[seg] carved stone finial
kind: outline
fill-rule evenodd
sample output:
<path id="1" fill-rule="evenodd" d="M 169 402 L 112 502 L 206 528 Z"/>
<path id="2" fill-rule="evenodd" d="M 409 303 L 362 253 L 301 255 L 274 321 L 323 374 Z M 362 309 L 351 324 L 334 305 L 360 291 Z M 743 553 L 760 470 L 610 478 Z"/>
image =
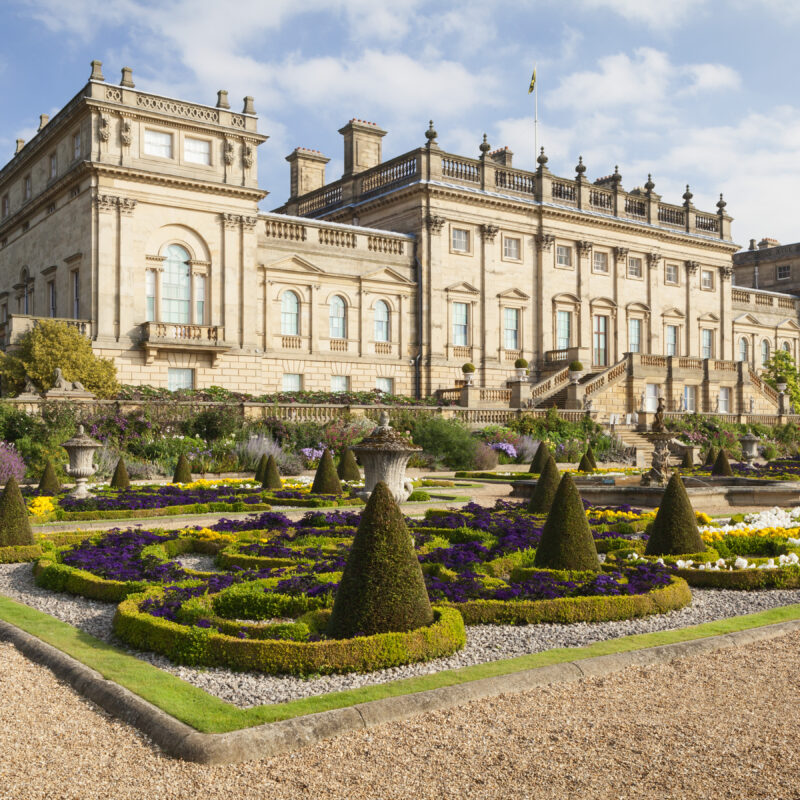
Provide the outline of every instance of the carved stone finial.
<path id="1" fill-rule="evenodd" d="M 719 194 L 719 200 L 716 204 L 720 214 L 724 213 L 724 210 L 727 205 L 726 201 L 724 201 L 722 192 Z"/>
<path id="2" fill-rule="evenodd" d="M 223 109 L 230 109 L 230 103 L 228 97 L 228 90 L 218 90 L 217 95 L 217 100 L 216 107 Z"/>
<path id="3" fill-rule="evenodd" d="M 648 177 L 647 181 L 644 186 L 647 192 L 651 192 L 655 188 L 655 184 L 652 179 L 652 174 L 648 172 Z"/>
<path id="4" fill-rule="evenodd" d="M 545 154 L 543 145 L 540 149 L 540 153 L 536 160 L 541 167 L 545 167 L 549 159 Z"/>
<path id="5" fill-rule="evenodd" d="M 583 163 L 582 156 L 579 156 L 579 160 L 577 166 L 576 164 L 575 170 L 578 176 L 582 178 L 587 168 Z"/>
<path id="6" fill-rule="evenodd" d="M 485 134 L 484 132 L 482 141 L 480 145 L 479 144 L 479 149 L 484 157 L 491 149 L 491 146 L 488 141 L 486 132 Z"/>
<path id="7" fill-rule="evenodd" d="M 121 73 L 121 78 L 120 85 L 127 88 L 136 88 L 132 78 L 132 68 L 128 67 L 123 67 Z"/>
<path id="8" fill-rule="evenodd" d="M 254 100 L 253 96 L 246 96 L 244 99 L 244 104 L 242 114 L 255 115 Z"/>
<path id="9" fill-rule="evenodd" d="M 689 184 L 686 185 L 686 190 L 683 195 L 684 205 L 689 205 L 693 197 L 693 193 L 690 190 Z"/>
<path id="10" fill-rule="evenodd" d="M 425 132 L 425 136 L 429 145 L 435 144 L 438 134 L 434 127 L 433 120 L 429 120 L 429 128 Z"/>
<path id="11" fill-rule="evenodd" d="M 105 79 L 102 70 L 102 62 L 98 60 L 93 60 L 90 62 L 92 70 L 89 80 L 96 81 L 104 81 Z"/>
<path id="12" fill-rule="evenodd" d="M 619 166 L 615 165 L 614 173 L 612 174 L 611 178 L 614 184 L 617 185 L 621 184 L 622 177 L 619 171 Z"/>

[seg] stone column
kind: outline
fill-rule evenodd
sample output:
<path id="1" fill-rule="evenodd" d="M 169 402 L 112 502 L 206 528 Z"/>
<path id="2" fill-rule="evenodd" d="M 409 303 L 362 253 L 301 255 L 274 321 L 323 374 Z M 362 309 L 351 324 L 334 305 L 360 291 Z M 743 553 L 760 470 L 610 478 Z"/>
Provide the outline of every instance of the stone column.
<path id="1" fill-rule="evenodd" d="M 499 229 L 498 225 L 484 224 L 480 226 L 481 243 L 480 266 L 481 281 L 480 314 L 481 331 L 480 336 L 481 356 L 481 385 L 487 386 L 487 370 L 492 362 L 491 366 L 498 369 L 502 366 L 501 352 L 502 343 L 498 337 L 499 327 L 498 312 L 496 303 L 489 300 L 489 293 L 495 285 L 494 252 L 494 243 Z"/>
<path id="2" fill-rule="evenodd" d="M 116 294 L 117 302 L 116 314 L 117 340 L 132 335 L 134 323 L 143 321 L 144 317 L 136 319 L 136 308 L 143 308 L 144 296 L 142 292 L 144 274 L 136 275 L 143 270 L 143 265 L 136 257 L 136 252 L 133 246 L 133 224 L 131 220 L 138 201 L 130 198 L 120 198 L 118 202 L 119 216 L 118 244 L 119 250 Z"/>
<path id="3" fill-rule="evenodd" d="M 97 223 L 96 247 L 92 279 L 93 285 L 93 320 L 97 321 L 93 337 L 99 342 L 108 344 L 116 343 L 116 327 L 118 306 L 119 252 L 118 248 L 119 234 L 119 197 L 99 193 L 95 198 L 96 217 Z"/>
<path id="4" fill-rule="evenodd" d="M 422 328 L 427 351 L 423 359 L 430 365 L 432 360 L 445 358 L 445 353 L 447 314 L 441 313 L 444 307 L 443 286 L 442 251 L 448 248 L 445 217 L 429 212 L 425 218 L 425 226 L 428 232 L 427 263 L 423 263 L 423 280 L 425 285 L 423 293 L 423 321 Z M 433 379 L 429 365 L 425 394 L 430 393 L 433 388 Z"/>
<path id="5" fill-rule="evenodd" d="M 257 262 L 257 237 L 256 232 L 258 220 L 257 216 L 242 216 L 242 220 L 239 268 L 240 282 L 239 305 L 240 331 L 240 345 L 247 348 L 255 348 L 258 344 L 256 315 L 258 305 L 255 300 L 258 296 L 258 275 L 255 266 Z"/>
<path id="6" fill-rule="evenodd" d="M 719 271 L 720 313 L 720 333 L 719 356 L 720 360 L 734 360 L 736 351 L 736 344 L 733 340 L 733 329 L 732 296 L 730 285 L 733 271 L 731 267 L 722 267 Z M 730 343 L 731 352 L 726 349 L 726 343 Z"/>
<path id="7" fill-rule="evenodd" d="M 543 232 L 536 236 L 537 253 L 536 258 L 536 271 L 537 281 L 535 295 L 540 308 L 537 322 L 536 337 L 540 344 L 542 350 L 541 355 L 543 361 L 545 351 L 555 349 L 553 326 L 553 306 L 551 298 L 545 296 L 544 275 L 548 266 L 551 266 L 553 244 L 555 238 L 553 234 Z"/>
<path id="8" fill-rule="evenodd" d="M 621 296 L 623 295 L 621 283 L 625 279 L 627 272 L 627 260 L 629 252 L 629 248 L 619 246 L 614 248 L 614 265 L 613 288 L 613 298 L 618 312 L 614 317 L 614 334 L 615 342 L 619 341 L 618 331 L 620 312 L 619 305 Z"/>
<path id="9" fill-rule="evenodd" d="M 592 322 L 591 318 L 590 295 L 589 278 L 591 270 L 590 262 L 592 250 L 592 241 L 578 241 L 577 246 L 576 293 L 580 301 L 581 314 L 580 325 L 579 346 L 584 348 L 591 347 L 592 332 L 591 327 Z M 609 319 L 610 325 L 609 336 L 612 335 L 611 327 L 616 323 Z M 609 341 L 609 355 L 610 357 L 612 343 Z M 617 336 L 614 330 L 613 337 L 616 342 Z"/>
<path id="10" fill-rule="evenodd" d="M 652 252 L 647 255 L 648 276 L 647 297 L 647 304 L 650 310 L 646 324 L 647 330 L 643 332 L 646 336 L 646 347 L 643 352 L 650 353 L 658 353 L 663 352 L 660 343 L 659 330 L 652 322 L 656 318 L 661 305 L 656 300 L 658 293 L 658 275 L 662 256 L 658 253 Z"/>
<path id="11" fill-rule="evenodd" d="M 238 276 L 240 260 L 239 254 L 240 242 L 240 219 L 239 215 L 224 213 L 220 215 L 221 233 L 219 291 L 221 314 L 220 324 L 224 325 L 226 342 L 239 344 L 239 318 L 238 311 L 240 294 Z"/>
<path id="12" fill-rule="evenodd" d="M 695 261 L 685 261 L 686 277 L 686 330 L 684 338 L 685 342 L 683 347 L 685 356 L 700 356 L 698 337 L 699 336 L 693 300 L 693 292 L 697 290 L 696 284 L 699 262 Z"/>

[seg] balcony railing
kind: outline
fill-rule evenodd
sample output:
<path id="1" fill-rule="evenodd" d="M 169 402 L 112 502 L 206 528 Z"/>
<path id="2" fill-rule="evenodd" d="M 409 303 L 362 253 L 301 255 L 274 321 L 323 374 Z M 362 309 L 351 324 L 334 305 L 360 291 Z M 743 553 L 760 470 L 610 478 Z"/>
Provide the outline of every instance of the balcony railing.
<path id="1" fill-rule="evenodd" d="M 92 339 L 92 320 L 85 320 L 69 318 L 46 317 L 18 314 L 12 314 L 5 323 L 0 323 L 0 347 L 4 348 L 18 340 L 21 336 L 34 328 L 44 321 L 59 322 L 75 328 L 87 338 Z"/>
<path id="2" fill-rule="evenodd" d="M 212 365 L 216 366 L 219 356 L 231 347 L 224 343 L 224 330 L 223 326 L 159 322 L 146 322 L 141 325 L 141 341 L 147 353 L 147 363 L 152 364 L 160 351 L 181 351 L 208 352 L 212 358 Z"/>

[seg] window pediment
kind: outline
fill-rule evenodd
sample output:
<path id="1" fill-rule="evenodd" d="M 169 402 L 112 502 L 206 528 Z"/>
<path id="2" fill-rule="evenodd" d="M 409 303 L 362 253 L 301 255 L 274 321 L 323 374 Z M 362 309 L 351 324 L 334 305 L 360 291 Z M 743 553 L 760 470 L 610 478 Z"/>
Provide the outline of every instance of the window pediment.
<path id="1" fill-rule="evenodd" d="M 466 282 L 461 281 L 446 287 L 445 291 L 449 293 L 458 293 L 475 295 L 479 295 L 480 291 L 474 286 Z"/>

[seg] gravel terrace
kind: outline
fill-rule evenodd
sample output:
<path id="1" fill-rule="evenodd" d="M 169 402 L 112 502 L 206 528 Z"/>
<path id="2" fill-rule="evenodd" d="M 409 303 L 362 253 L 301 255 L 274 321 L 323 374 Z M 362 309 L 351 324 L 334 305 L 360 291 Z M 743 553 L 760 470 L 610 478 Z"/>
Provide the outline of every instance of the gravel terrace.
<path id="1" fill-rule="evenodd" d="M 574 799 L 678 800 L 707 798 L 784 800 L 800 797 L 800 717 L 792 710 L 800 688 L 797 666 L 800 653 L 799 632 L 775 640 L 645 668 L 632 667 L 612 676 L 488 699 L 341 736 L 283 756 L 250 763 L 210 767 L 167 759 L 147 740 L 58 682 L 49 671 L 26 660 L 10 644 L 0 643 L 0 796 L 1 800 L 160 800 L 181 798 L 211 800 L 306 800 L 397 800 Z"/>
<path id="2" fill-rule="evenodd" d="M 525 626 L 469 626 L 466 648 L 449 657 L 363 674 L 333 675 L 307 679 L 236 672 L 218 668 L 194 668 L 175 665 L 158 654 L 135 652 L 135 655 L 227 701 L 244 708 L 375 684 L 562 647 L 578 647 L 602 640 L 639 633 L 668 630 L 800 602 L 800 590 L 771 590 L 748 592 L 693 589 L 694 600 L 690 606 L 667 614 L 616 622 L 537 625 Z M 0 565 L 0 593 L 58 618 L 106 641 L 113 641 L 111 625 L 116 605 L 44 590 L 35 585 L 30 564 Z M 205 566 L 198 557 L 180 557 L 188 565 Z"/>

